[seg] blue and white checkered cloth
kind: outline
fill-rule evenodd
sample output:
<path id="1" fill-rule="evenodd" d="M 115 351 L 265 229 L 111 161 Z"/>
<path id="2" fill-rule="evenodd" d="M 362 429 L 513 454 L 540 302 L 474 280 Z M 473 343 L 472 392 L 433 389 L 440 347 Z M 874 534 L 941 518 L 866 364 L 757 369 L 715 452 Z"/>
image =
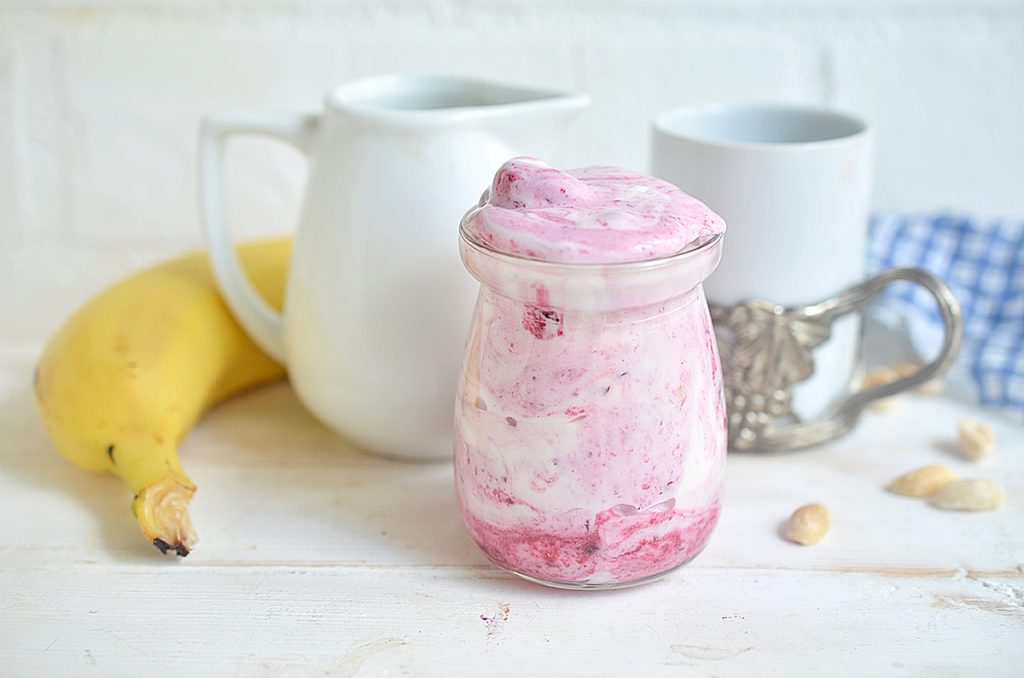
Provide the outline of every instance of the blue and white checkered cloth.
<path id="1" fill-rule="evenodd" d="M 1018 416 L 1024 413 L 1024 222 L 984 222 L 947 215 L 914 217 L 882 215 L 873 218 L 868 253 L 868 269 L 874 271 L 890 267 L 914 266 L 924 268 L 947 282 L 961 303 L 964 311 L 964 340 L 961 354 L 949 378 L 962 382 L 981 404 L 1009 410 Z M 923 357 L 933 357 L 942 342 L 942 320 L 932 297 L 920 287 L 899 282 L 883 293 L 878 303 L 882 310 L 902 319 L 916 351 Z"/>

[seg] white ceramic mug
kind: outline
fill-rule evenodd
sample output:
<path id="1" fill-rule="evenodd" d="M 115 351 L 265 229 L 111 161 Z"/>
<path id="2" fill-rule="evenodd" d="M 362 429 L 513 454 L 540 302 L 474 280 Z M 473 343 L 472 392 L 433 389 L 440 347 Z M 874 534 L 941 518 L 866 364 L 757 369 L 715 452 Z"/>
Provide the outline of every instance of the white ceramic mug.
<path id="1" fill-rule="evenodd" d="M 652 153 L 653 174 L 682 187 L 723 216 L 728 226 L 726 253 L 719 268 L 704 285 L 711 303 L 728 306 L 749 298 L 765 298 L 782 305 L 796 305 L 827 297 L 863 279 L 872 168 L 872 135 L 866 123 L 848 115 L 823 109 L 773 104 L 716 104 L 670 111 L 655 119 Z M 804 417 L 818 416 L 836 402 L 852 376 L 858 355 L 859 323 L 853 315 L 835 327 L 831 340 L 817 350 L 817 372 L 794 391 L 794 409 Z"/>
<path id="2" fill-rule="evenodd" d="M 939 360 L 897 385 L 904 389 L 947 368 L 959 345 L 959 308 L 943 283 L 921 270 L 900 270 L 871 281 L 864 281 L 872 166 L 872 134 L 867 124 L 854 116 L 824 108 L 776 104 L 714 104 L 669 111 L 653 122 L 652 172 L 705 202 L 725 219 L 728 226 L 723 262 L 705 284 L 710 303 L 728 311 L 749 300 L 769 300 L 732 315 L 721 311 L 715 318 L 728 318 L 746 337 L 740 350 L 747 353 L 748 365 L 758 361 L 773 363 L 766 368 L 797 370 L 805 357 L 792 354 L 813 352 L 809 376 L 799 375 L 784 398 L 796 422 L 813 420 L 839 407 L 859 371 L 861 335 L 857 304 L 864 305 L 885 285 L 904 279 L 924 286 L 935 295 L 947 318 L 947 344 Z M 879 390 L 861 395 L 850 408 L 850 415 L 883 393 Z M 803 437 L 805 441 L 827 439 L 826 432 L 818 431 L 818 437 Z M 750 357 L 760 345 L 769 356 Z M 728 361 L 731 347 L 723 345 L 723 360 Z M 773 322 L 776 327 L 769 332 L 762 329 Z"/>
<path id="3" fill-rule="evenodd" d="M 466 206 L 475 202 L 501 162 L 518 154 L 546 155 L 568 121 L 587 105 L 589 97 L 454 78 L 423 76 L 380 76 L 343 85 L 327 93 L 324 112 L 307 114 L 266 111 L 223 112 L 205 119 L 201 141 L 201 199 L 212 267 L 225 299 L 241 324 L 264 350 L 284 364 L 297 395 L 317 417 L 368 451 L 413 460 L 451 457 L 454 394 L 466 324 L 478 287 L 458 261 L 457 226 Z M 276 313 L 254 291 L 240 267 L 224 220 L 222 150 L 227 137 L 240 134 L 264 135 L 288 142 L 309 156 L 310 172 L 294 244 L 283 314 Z"/>

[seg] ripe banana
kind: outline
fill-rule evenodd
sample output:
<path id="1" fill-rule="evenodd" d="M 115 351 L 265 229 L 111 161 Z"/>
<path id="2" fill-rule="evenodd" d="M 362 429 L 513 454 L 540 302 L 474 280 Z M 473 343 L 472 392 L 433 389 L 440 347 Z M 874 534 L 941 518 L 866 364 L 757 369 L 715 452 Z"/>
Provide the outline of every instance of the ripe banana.
<path id="1" fill-rule="evenodd" d="M 86 469 L 115 474 L 135 491 L 132 507 L 145 537 L 164 553 L 170 550 L 183 557 L 189 553 L 196 540 L 186 507 L 196 488 L 181 468 L 176 450 L 181 440 L 204 411 L 237 392 L 284 376 L 283 369 L 253 344 L 228 311 L 218 291 L 204 253 L 200 252 L 167 262 L 134 275 L 101 292 L 75 314 L 46 346 L 35 372 L 35 398 L 49 436 L 66 459 Z M 247 274 L 268 303 L 280 309 L 292 244 L 288 238 L 243 245 L 238 251 Z"/>

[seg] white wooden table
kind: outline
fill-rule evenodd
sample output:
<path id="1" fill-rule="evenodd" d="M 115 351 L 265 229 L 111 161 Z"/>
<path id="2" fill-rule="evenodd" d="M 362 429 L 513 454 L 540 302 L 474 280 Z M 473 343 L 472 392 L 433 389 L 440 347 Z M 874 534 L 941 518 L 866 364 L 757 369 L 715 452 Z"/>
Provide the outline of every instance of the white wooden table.
<path id="1" fill-rule="evenodd" d="M 284 383 L 241 397 L 214 411 L 187 440 L 182 451 L 185 467 L 199 486 L 191 511 L 201 542 L 186 560 L 161 557 L 141 536 L 129 508 L 130 491 L 112 478 L 91 475 L 67 464 L 48 443 L 35 414 L 30 392 L 31 370 L 39 347 L 0 351 L 0 676 L 148 675 L 158 669 L 176 675 L 474 676 L 726 676 L 775 675 L 1024 676 L 1024 429 L 1010 422 L 994 420 L 1001 440 L 998 458 L 984 467 L 960 461 L 955 452 L 955 421 L 963 414 L 994 418 L 940 398 L 906 397 L 894 411 L 868 414 L 855 434 L 824 449 L 780 456 L 732 455 L 723 517 L 709 547 L 691 566 L 644 588 L 612 592 L 562 592 L 522 583 L 488 565 L 463 532 L 453 502 L 451 469 L 446 465 L 408 465 L 354 453 L 303 411 Z M 996 514 L 953 514 L 884 492 L 884 484 L 903 471 L 941 461 L 965 474 L 997 478 L 1009 489 L 1009 506 Z M 793 508 L 808 501 L 824 501 L 833 513 L 833 531 L 819 547 L 803 548 L 780 539 L 780 526 Z"/>

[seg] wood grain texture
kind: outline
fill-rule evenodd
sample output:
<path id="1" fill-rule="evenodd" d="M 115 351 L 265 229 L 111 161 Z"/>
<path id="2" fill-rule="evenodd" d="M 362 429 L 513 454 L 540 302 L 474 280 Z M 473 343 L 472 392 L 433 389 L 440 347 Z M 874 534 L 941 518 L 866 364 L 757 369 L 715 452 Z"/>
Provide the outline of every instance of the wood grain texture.
<path id="1" fill-rule="evenodd" d="M 869 413 L 855 434 L 823 449 L 786 455 L 730 456 L 724 516 L 707 550 L 690 567 L 642 589 L 593 594 L 552 591 L 516 581 L 489 566 L 463 533 L 454 505 L 450 466 L 404 464 L 377 459 L 353 450 L 305 414 L 285 384 L 244 395 L 213 412 L 184 443 L 183 463 L 200 488 L 191 510 L 201 543 L 183 562 L 161 557 L 142 539 L 129 509 L 130 492 L 112 478 L 90 475 L 63 461 L 44 437 L 29 394 L 34 350 L 0 349 L 0 593 L 0 675 L 128 675 L 161 666 L 196 675 L 467 676 L 720 675 L 1019 675 L 1024 662 L 1024 429 L 993 419 L 1001 442 L 995 459 L 983 466 L 960 460 L 955 453 L 956 420 L 965 413 L 990 421 L 991 416 L 943 399 L 907 397 L 890 413 Z M 991 515 L 950 513 L 883 491 L 890 479 L 914 466 L 945 462 L 964 476 L 997 478 L 1009 492 L 1008 507 Z M 780 539 L 780 526 L 796 506 L 815 500 L 830 506 L 834 528 L 822 545 L 805 549 Z"/>
<path id="2" fill-rule="evenodd" d="M 183 675 L 381 675 L 516 676 L 679 675 L 681 666 L 709 675 L 884 674 L 902 668 L 913 674 L 956 675 L 987 666 L 986 675 L 1014 675 L 1024 657 L 1020 642 L 1024 614 L 997 591 L 967 577 L 896 582 L 866 574 L 737 571 L 695 568 L 642 589 L 604 595 L 579 595 L 538 589 L 489 569 L 340 567 L 307 569 L 270 567 L 138 569 L 134 566 L 73 566 L 59 570 L 9 569 L 2 601 L 13 625 L 6 638 L 8 665 L 38 675 L 59 668 L 83 670 L 94 660 L 97 672 L 143 671 L 159 662 Z"/>

